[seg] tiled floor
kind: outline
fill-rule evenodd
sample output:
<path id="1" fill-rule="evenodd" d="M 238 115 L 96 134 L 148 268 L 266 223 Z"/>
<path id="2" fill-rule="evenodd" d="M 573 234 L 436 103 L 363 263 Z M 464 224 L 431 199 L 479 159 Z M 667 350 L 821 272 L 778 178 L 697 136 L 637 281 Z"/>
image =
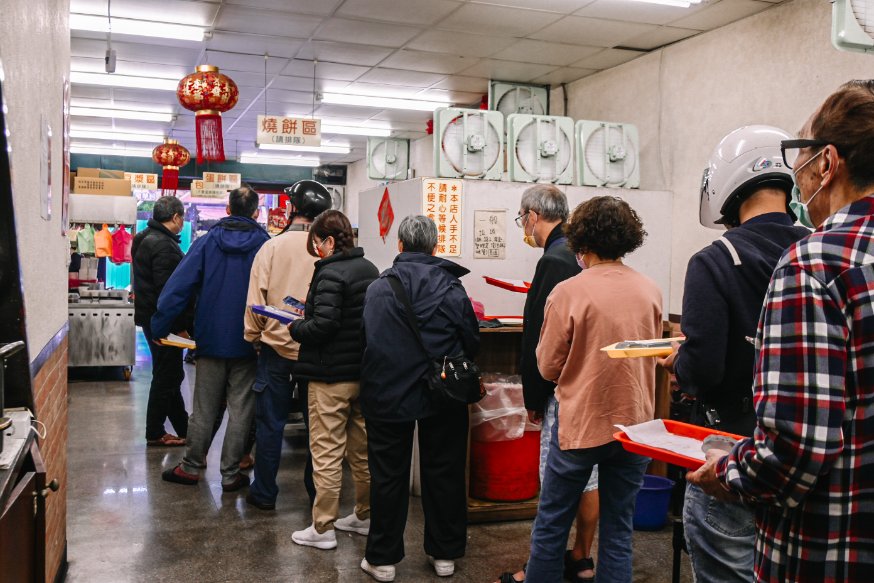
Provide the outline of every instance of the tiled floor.
<path id="1" fill-rule="evenodd" d="M 339 547 L 333 551 L 322 551 L 295 545 L 289 535 L 310 523 L 307 499 L 301 480 L 303 464 L 302 445 L 298 438 L 287 437 L 279 480 L 280 495 L 275 512 L 263 512 L 246 505 L 243 493 L 223 494 L 220 485 L 219 467 L 220 440 L 209 454 L 206 480 L 194 488 L 161 482 L 160 471 L 176 463 L 183 453 L 181 448 L 146 448 L 143 435 L 150 366 L 140 343 L 140 357 L 131 382 L 116 380 L 74 382 L 70 384 L 68 526 L 69 581 L 74 583 L 173 582 L 200 583 L 252 581 L 269 582 L 372 582 L 358 567 L 366 540 L 358 535 L 338 534 Z M 500 571 L 519 566 L 526 558 L 531 521 L 470 526 L 467 556 L 458 562 L 454 581 L 489 583 Z M 671 535 L 668 529 L 657 533 L 635 533 L 634 583 L 671 581 Z M 427 564 L 422 548 L 423 522 L 419 499 L 412 499 L 406 535 L 407 558 L 398 566 L 397 582 L 440 581 Z M 683 556 L 683 582 L 691 581 L 688 560 Z M 350 483 L 340 507 L 351 510 Z M 190 407 L 192 381 L 183 387 L 186 402 Z M 185 365 L 189 380 L 193 381 L 194 367 Z"/>

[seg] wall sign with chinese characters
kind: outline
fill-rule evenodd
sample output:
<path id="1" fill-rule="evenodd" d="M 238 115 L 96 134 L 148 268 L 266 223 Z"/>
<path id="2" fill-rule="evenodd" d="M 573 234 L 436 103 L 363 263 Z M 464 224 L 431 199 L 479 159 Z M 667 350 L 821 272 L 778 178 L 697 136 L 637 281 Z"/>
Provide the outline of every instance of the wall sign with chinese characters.
<path id="1" fill-rule="evenodd" d="M 474 259 L 504 259 L 506 248 L 506 209 L 500 210 L 474 210 Z"/>
<path id="2" fill-rule="evenodd" d="M 256 139 L 256 144 L 294 145 L 302 146 L 321 146 L 320 120 L 312 118 L 300 118 L 258 115 L 257 120 L 258 125 Z"/>
<path id="3" fill-rule="evenodd" d="M 425 178 L 423 182 L 423 212 L 437 224 L 438 235 L 437 255 L 457 257 L 461 255 L 461 233 L 463 181 L 459 179 L 435 179 Z"/>
<path id="4" fill-rule="evenodd" d="M 233 190 L 241 187 L 242 183 L 241 174 L 237 173 L 204 172 L 203 175 L 204 188 L 215 189 Z"/>
<path id="5" fill-rule="evenodd" d="M 135 190 L 154 190 L 158 189 L 158 175 L 153 173 L 133 173 L 125 172 L 124 176 L 131 181 L 132 189 Z"/>

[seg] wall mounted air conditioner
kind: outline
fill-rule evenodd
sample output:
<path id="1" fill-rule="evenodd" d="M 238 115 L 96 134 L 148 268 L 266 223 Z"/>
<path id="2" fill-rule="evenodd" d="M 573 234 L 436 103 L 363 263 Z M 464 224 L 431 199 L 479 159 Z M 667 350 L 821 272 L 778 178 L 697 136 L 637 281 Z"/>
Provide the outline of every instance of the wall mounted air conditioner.
<path id="1" fill-rule="evenodd" d="M 832 14 L 832 42 L 835 47 L 840 50 L 859 52 L 874 52 L 874 0 L 834 0 Z"/>
<path id="2" fill-rule="evenodd" d="M 334 210 L 338 210 L 343 211 L 345 203 L 345 186 L 331 185 L 324 185 L 330 194 L 331 195 L 332 203 L 331 208 Z"/>
<path id="3" fill-rule="evenodd" d="M 573 146 L 574 124 L 572 118 L 557 116 L 545 116 L 518 114 L 512 114 L 507 117 L 507 147 L 508 153 L 507 162 L 510 180 L 520 182 L 546 182 L 558 184 L 571 184 L 573 180 Z"/>
<path id="4" fill-rule="evenodd" d="M 490 81 L 488 99 L 489 110 L 500 111 L 505 117 L 512 114 L 547 115 L 549 111 L 549 90 L 548 86 L 530 85 L 499 81 Z"/>
<path id="5" fill-rule="evenodd" d="M 393 180 L 405 180 L 408 174 L 409 164 L 409 139 L 368 137 L 367 144 L 367 166 L 369 179 L 382 181 Z"/>
<path id="6" fill-rule="evenodd" d="M 485 110 L 453 108 L 440 108 L 434 112 L 434 133 L 435 171 L 437 177 L 500 180 L 503 172 L 503 116 L 500 112 Z"/>
<path id="7" fill-rule="evenodd" d="M 639 188 L 640 184 L 639 149 L 638 131 L 635 125 L 581 120 L 576 123 L 577 184 L 584 186 Z"/>

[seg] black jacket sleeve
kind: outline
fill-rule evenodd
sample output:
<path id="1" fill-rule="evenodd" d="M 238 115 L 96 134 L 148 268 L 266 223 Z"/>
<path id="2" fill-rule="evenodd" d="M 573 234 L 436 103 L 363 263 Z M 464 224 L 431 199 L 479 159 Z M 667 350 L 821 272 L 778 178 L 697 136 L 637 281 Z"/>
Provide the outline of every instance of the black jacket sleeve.
<path id="1" fill-rule="evenodd" d="M 555 384 L 546 380 L 540 375 L 537 365 L 536 352 L 544 317 L 544 311 L 547 298 L 557 284 L 579 273 L 579 268 L 568 264 L 559 257 L 546 253 L 538 262 L 532 282 L 526 298 L 521 354 L 521 371 L 524 400 L 526 409 L 539 412 L 543 411 L 549 398 L 554 390 Z"/>
<path id="2" fill-rule="evenodd" d="M 465 356 L 471 359 L 475 358 L 479 351 L 480 342 L 479 331 L 479 324 L 474 312 L 472 304 L 463 289 L 459 287 L 460 294 L 461 298 L 462 316 L 459 322 L 459 334 L 464 350 Z"/>
<path id="3" fill-rule="evenodd" d="M 344 294 L 344 283 L 342 277 L 332 270 L 324 269 L 319 275 L 313 295 L 313 311 L 311 316 L 292 322 L 290 329 L 292 338 L 302 344 L 323 344 L 329 341 L 339 332 L 342 322 L 342 310 Z"/>

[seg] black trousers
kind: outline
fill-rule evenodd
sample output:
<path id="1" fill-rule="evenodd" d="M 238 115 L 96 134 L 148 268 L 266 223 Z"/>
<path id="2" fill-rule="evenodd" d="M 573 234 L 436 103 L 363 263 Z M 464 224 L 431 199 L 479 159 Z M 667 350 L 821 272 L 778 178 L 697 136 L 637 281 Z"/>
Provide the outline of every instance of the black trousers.
<path id="1" fill-rule="evenodd" d="M 182 348 L 160 346 L 154 343 L 149 324 L 142 327 L 152 358 L 152 375 L 146 417 L 146 440 L 159 440 L 165 433 L 165 420 L 169 418 L 174 430 L 179 437 L 187 437 L 188 418 L 180 388 L 184 376 Z"/>
<path id="2" fill-rule="evenodd" d="M 465 482 L 465 470 L 468 427 L 468 407 L 460 404 L 443 411 L 438 415 L 418 421 L 419 431 L 418 435 L 422 489 L 422 502 L 425 520 L 424 537 L 424 549 L 427 555 L 446 560 L 460 558 L 465 554 L 467 525 L 467 504 Z M 371 521 L 365 556 L 371 565 L 392 565 L 400 562 L 404 556 L 403 537 L 408 515 L 411 461 L 415 421 L 396 423 L 366 419 L 369 465 L 371 476 Z"/>

